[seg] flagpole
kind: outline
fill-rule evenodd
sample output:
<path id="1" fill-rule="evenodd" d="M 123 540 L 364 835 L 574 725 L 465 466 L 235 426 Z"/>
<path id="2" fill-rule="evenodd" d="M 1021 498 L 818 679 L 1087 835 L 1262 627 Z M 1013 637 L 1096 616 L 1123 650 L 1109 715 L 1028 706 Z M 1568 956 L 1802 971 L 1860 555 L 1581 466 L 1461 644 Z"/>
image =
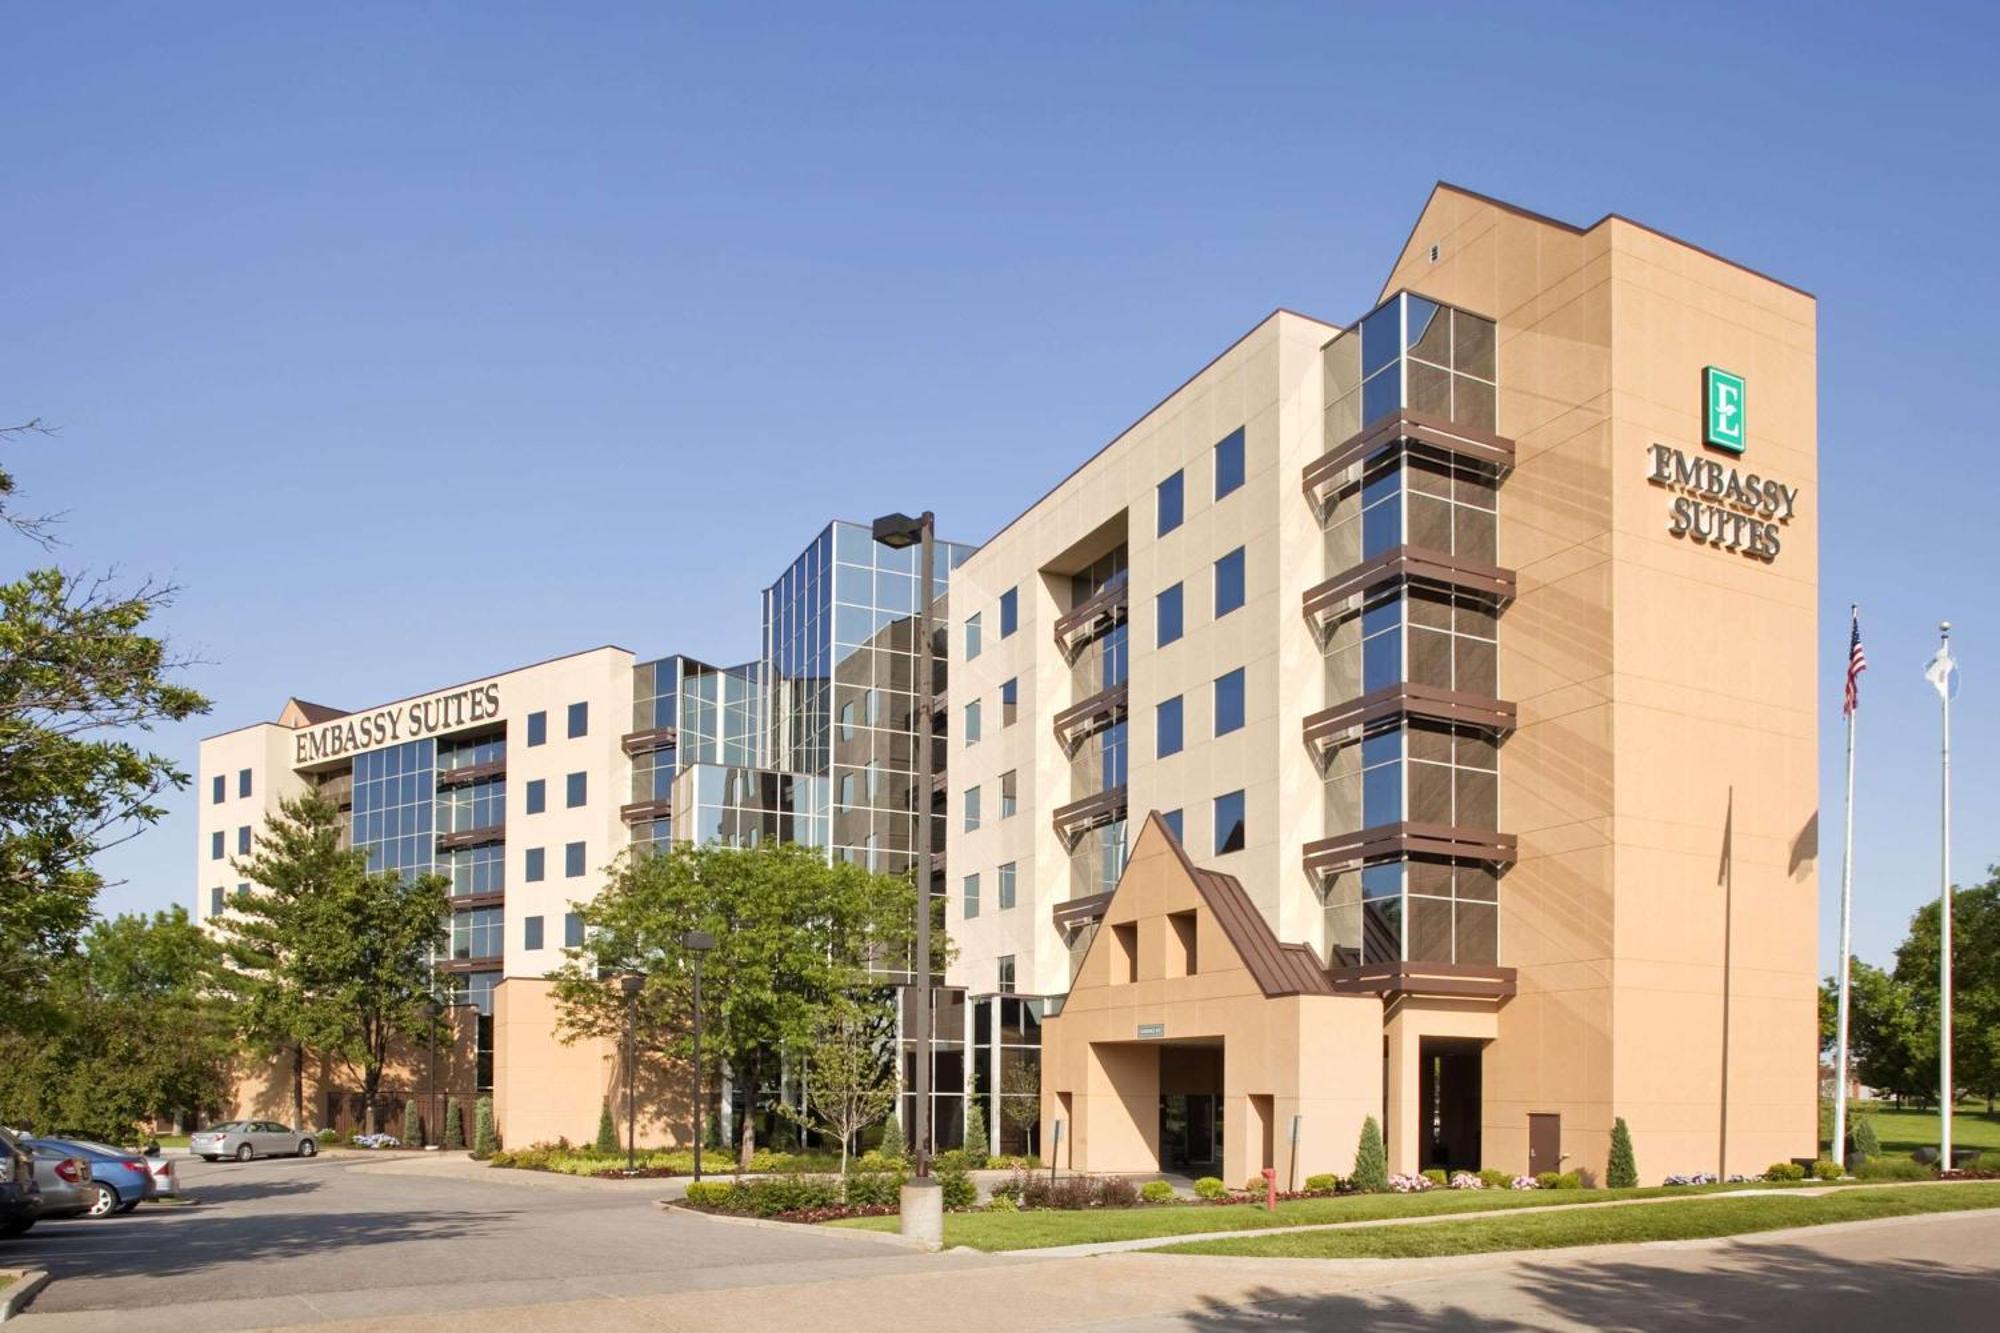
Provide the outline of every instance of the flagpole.
<path id="1" fill-rule="evenodd" d="M 1952 1170 L 1952 1116 L 1954 1108 L 1952 1065 L 1952 893 L 1950 867 L 1950 690 L 1949 621 L 1940 622 L 1941 645 L 1939 655 L 1943 668 L 1938 684 L 1941 700 L 1942 741 L 1941 758 L 1942 789 L 1941 838 L 1940 1062 L 1941 1128 L 1940 1171 Z"/>
<path id="2" fill-rule="evenodd" d="M 1840 913 L 1836 1089 L 1831 1159 L 1845 1170 L 1849 1074 L 1849 1043 L 1851 964 L 1851 908 L 1854 808 L 1854 774 L 1857 707 L 1852 706 L 1853 650 L 1850 646 L 1848 665 L 1848 705 L 1843 708 L 1846 715 L 1846 775 L 1845 820 Z M 1850 605 L 1851 630 L 1850 645 L 1858 639 L 1858 605 Z"/>

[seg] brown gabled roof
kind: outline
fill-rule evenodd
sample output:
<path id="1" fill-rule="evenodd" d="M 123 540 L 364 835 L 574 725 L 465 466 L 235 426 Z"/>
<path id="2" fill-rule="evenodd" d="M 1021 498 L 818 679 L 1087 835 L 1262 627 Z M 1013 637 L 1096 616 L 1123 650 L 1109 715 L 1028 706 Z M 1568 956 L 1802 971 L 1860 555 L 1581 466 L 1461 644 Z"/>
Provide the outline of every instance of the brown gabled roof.
<path id="1" fill-rule="evenodd" d="M 1301 994 L 1331 995 L 1336 993 L 1315 953 L 1303 943 L 1282 943 L 1235 876 L 1197 867 L 1157 813 L 1149 812 L 1145 827 L 1155 826 L 1174 852 L 1227 937 L 1267 997 Z"/>

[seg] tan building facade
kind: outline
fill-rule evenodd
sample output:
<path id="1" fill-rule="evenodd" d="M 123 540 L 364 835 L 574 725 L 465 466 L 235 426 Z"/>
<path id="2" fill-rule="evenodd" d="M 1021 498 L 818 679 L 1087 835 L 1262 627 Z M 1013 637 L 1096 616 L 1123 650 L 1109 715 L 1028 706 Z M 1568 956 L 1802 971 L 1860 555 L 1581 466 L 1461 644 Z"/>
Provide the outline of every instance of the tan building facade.
<path id="1" fill-rule="evenodd" d="M 1339 1081 L 1383 1118 L 1392 1166 L 1603 1171 L 1614 1117 L 1630 1125 L 1643 1174 L 1753 1170 L 1815 1150 L 1817 810 L 1815 302 L 1800 291 L 1617 216 L 1578 228 L 1442 185 L 1424 207 L 1369 314 L 1345 327 L 1280 311 L 1256 327 L 970 557 L 953 575 L 953 609 L 1004 631 L 951 642 L 951 706 L 989 721 L 951 745 L 950 925 L 959 950 L 951 980 L 971 993 L 1042 996 L 1045 1139 L 1061 1121 L 1079 1170 L 1173 1165 L 1240 1178 L 1258 1167 L 1268 1108 L 1309 1102 L 1301 1047 L 1224 1043 L 1211 1105 L 1189 1102 L 1188 1061 L 1214 1034 L 1180 1025 L 1211 981 L 1151 976 L 1107 999 L 1103 935 L 1160 893 L 1142 840 L 1120 880 L 1128 833 L 1153 813 L 1200 870 L 1227 875 L 1276 940 L 1309 950 L 1327 979 L 1326 1012 L 1372 1011 L 1372 1045 L 1340 1061 Z M 1352 1107 L 1298 1113 L 1316 1170 L 1350 1169 Z M 1285 1032 L 1304 1000 L 1237 989 Z M 1185 1154 L 1190 1118 L 1221 1123 L 1212 1161 Z"/>

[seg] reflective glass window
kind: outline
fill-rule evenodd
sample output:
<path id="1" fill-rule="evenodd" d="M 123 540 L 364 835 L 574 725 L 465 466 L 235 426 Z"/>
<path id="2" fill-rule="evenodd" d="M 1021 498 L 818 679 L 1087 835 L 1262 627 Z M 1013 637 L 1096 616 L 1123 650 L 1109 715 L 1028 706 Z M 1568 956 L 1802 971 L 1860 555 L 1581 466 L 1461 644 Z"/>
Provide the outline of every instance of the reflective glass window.
<path id="1" fill-rule="evenodd" d="M 965 705 L 963 711 L 964 745 L 968 747 L 977 743 L 981 738 L 981 709 L 980 702 L 976 700 Z"/>
<path id="2" fill-rule="evenodd" d="M 983 650 L 982 637 L 982 613 L 972 613 L 964 623 L 964 650 L 966 659 L 969 661 L 978 658 Z"/>
<path id="3" fill-rule="evenodd" d="M 1010 678 L 1002 683 L 1000 690 L 1002 709 L 1001 726 L 1006 727 L 1014 725 L 1018 718 L 1018 705 L 1019 683 L 1018 678 Z"/>
<path id="4" fill-rule="evenodd" d="M 252 795 L 252 770 L 248 768 L 239 770 L 238 779 L 238 796 L 243 799 Z"/>
<path id="5" fill-rule="evenodd" d="M 541 950 L 544 946 L 544 918 L 539 915 L 524 917 L 523 928 L 523 947 L 527 950 Z"/>
<path id="6" fill-rule="evenodd" d="M 528 715 L 526 721 L 527 745 L 533 747 L 545 744 L 547 737 L 547 715 L 545 711 L 535 711 Z"/>
<path id="7" fill-rule="evenodd" d="M 1183 701 L 1181 696 L 1175 696 L 1156 705 L 1156 758 L 1163 758 L 1179 753 L 1183 746 Z"/>
<path id="8" fill-rule="evenodd" d="M 525 810 L 527 814 L 542 813 L 546 807 L 546 781 L 542 779 L 534 779 L 527 782 L 525 788 Z"/>
<path id="9" fill-rule="evenodd" d="M 1214 568 L 1214 616 L 1218 619 L 1243 605 L 1245 600 L 1245 548 L 1239 547 L 1216 561 Z"/>
<path id="10" fill-rule="evenodd" d="M 1215 483 L 1215 498 L 1219 500 L 1242 486 L 1245 478 L 1245 430 L 1240 427 L 1214 445 Z"/>
<path id="11" fill-rule="evenodd" d="M 1238 668 L 1214 680 L 1214 735 L 1220 736 L 1242 728 L 1245 720 L 1245 669 Z"/>
<path id="12" fill-rule="evenodd" d="M 1214 853 L 1220 855 L 1242 850 L 1246 844 L 1245 809 L 1245 791 L 1238 790 L 1215 797 L 1213 804 L 1214 826 Z"/>
<path id="13" fill-rule="evenodd" d="M 588 731 L 588 702 L 577 702 L 569 705 L 567 711 L 567 737 L 578 738 L 585 736 Z"/>
<path id="14" fill-rule="evenodd" d="M 565 844 L 565 876 L 570 878 L 581 877 L 586 873 L 585 844 L 580 841 Z"/>
<path id="15" fill-rule="evenodd" d="M 587 772 L 577 772 L 566 775 L 566 807 L 571 808 L 583 807 L 587 802 Z"/>
<path id="16" fill-rule="evenodd" d="M 1010 588 L 1002 594 L 999 600 L 999 636 L 1004 639 L 1014 634 L 1018 628 L 1018 613 L 1019 597 L 1018 588 Z"/>
<path id="17" fill-rule="evenodd" d="M 997 899 L 998 910 L 1009 910 L 1015 907 L 1017 891 L 1017 863 L 1009 862 L 998 866 L 997 877 L 998 882 Z"/>
<path id="18" fill-rule="evenodd" d="M 1184 473 L 1178 470 L 1156 485 L 1156 502 L 1157 520 L 1156 535 L 1163 536 L 1181 525 L 1184 517 Z"/>
<path id="19" fill-rule="evenodd" d="M 967 832 L 975 831 L 981 826 L 981 788 L 975 785 L 965 789 L 962 796 L 963 804 L 963 829 Z"/>
<path id="20" fill-rule="evenodd" d="M 1178 640 L 1183 634 L 1183 585 L 1177 583 L 1156 595 L 1157 647 L 1163 647 Z"/>
<path id="21" fill-rule="evenodd" d="M 226 780 L 224 775 L 218 774 L 212 778 L 212 803 L 219 804 L 225 800 L 226 792 Z"/>
<path id="22" fill-rule="evenodd" d="M 978 917 L 980 910 L 980 885 L 978 873 L 962 877 L 962 914 L 965 919 L 973 919 Z"/>
<path id="23" fill-rule="evenodd" d="M 585 932 L 583 920 L 578 913 L 571 912 L 565 914 L 565 948 L 581 948 L 585 941 Z"/>
<path id="24" fill-rule="evenodd" d="M 211 833 L 211 859 L 222 860 L 226 856 L 225 845 L 225 833 L 219 830 Z"/>
<path id="25" fill-rule="evenodd" d="M 1173 835 L 1176 842 L 1184 843 L 1184 815 L 1182 809 L 1177 808 L 1161 813 L 1162 821 Z"/>
<path id="26" fill-rule="evenodd" d="M 1003 819 L 1011 817 L 1018 811 L 1018 779 L 1017 770 L 1009 770 L 1000 776 L 1000 804 L 999 817 Z"/>

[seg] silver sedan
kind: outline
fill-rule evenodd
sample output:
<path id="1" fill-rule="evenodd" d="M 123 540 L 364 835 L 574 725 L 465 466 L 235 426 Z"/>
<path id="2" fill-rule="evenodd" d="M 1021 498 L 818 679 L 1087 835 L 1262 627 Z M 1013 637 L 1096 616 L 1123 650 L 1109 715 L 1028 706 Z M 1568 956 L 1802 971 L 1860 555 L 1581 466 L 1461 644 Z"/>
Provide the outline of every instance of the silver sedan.
<path id="1" fill-rule="evenodd" d="M 314 1156 L 317 1150 L 317 1140 L 310 1133 L 294 1130 L 275 1121 L 244 1120 L 223 1123 L 193 1134 L 190 1139 L 189 1151 L 212 1162 L 228 1156 L 242 1162 L 267 1156 Z"/>

